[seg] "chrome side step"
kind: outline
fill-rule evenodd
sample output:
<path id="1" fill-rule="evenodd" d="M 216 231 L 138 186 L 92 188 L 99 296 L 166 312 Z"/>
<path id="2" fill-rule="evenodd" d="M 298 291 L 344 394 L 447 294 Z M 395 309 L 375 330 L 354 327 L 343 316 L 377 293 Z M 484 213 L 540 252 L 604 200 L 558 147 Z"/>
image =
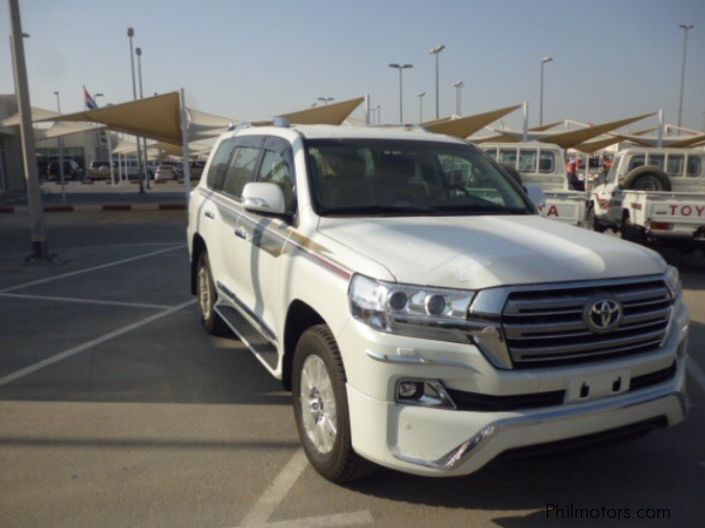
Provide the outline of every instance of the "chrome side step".
<path id="1" fill-rule="evenodd" d="M 277 368 L 278 358 L 277 348 L 259 332 L 237 309 L 229 304 L 220 302 L 213 307 L 226 323 L 240 339 L 255 355 L 266 367 L 273 371 Z"/>

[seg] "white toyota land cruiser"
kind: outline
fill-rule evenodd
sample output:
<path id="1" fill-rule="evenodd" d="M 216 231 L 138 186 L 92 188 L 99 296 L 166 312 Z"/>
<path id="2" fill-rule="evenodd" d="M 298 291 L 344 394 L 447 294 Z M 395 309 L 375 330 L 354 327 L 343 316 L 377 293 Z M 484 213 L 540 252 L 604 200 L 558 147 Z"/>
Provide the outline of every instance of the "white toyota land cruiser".
<path id="1" fill-rule="evenodd" d="M 365 475 L 376 464 L 420 475 L 443 476 L 470 474 L 500 454 L 515 449 L 675 424 L 684 418 L 687 317 L 677 272 L 650 249 L 541 217 L 520 187 L 490 157 L 463 141 L 410 129 L 279 125 L 236 129 L 221 136 L 190 199 L 188 235 L 193 291 L 198 297 L 203 325 L 210 333 L 232 328 L 267 370 L 293 392 L 293 408 L 300 438 L 311 464 L 325 477 L 338 483 Z"/>

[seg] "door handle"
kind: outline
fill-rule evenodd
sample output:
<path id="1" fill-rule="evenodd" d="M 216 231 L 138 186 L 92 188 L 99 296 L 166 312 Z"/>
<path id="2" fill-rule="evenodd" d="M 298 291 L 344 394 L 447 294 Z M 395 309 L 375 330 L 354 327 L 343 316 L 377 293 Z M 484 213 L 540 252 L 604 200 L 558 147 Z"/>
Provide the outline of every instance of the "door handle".
<path id="1" fill-rule="evenodd" d="M 215 217 L 214 213 L 210 211 L 205 211 L 204 214 L 207 218 L 212 219 L 216 218 Z"/>
<path id="2" fill-rule="evenodd" d="M 236 236 L 244 240 L 250 240 L 251 236 L 249 232 L 243 227 L 242 226 L 237 228 L 234 232 Z"/>

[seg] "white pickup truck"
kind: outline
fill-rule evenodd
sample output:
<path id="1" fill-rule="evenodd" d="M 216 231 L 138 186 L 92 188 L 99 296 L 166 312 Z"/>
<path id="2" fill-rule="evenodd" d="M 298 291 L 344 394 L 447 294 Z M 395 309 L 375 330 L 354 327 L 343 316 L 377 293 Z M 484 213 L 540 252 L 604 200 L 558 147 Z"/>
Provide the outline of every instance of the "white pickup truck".
<path id="1" fill-rule="evenodd" d="M 618 152 L 608 175 L 602 176 L 592 193 L 589 214 L 591 227 L 601 232 L 609 227 L 620 232 L 623 238 L 640 243 L 657 242 L 676 246 L 688 252 L 705 246 L 705 152 L 701 149 L 651 148 L 637 147 Z"/>
<path id="2" fill-rule="evenodd" d="M 319 474 L 340 483 L 367 475 L 376 464 L 425 476 L 454 476 L 472 473 L 505 452 L 547 444 L 590 441 L 676 424 L 684 418 L 688 320 L 677 271 L 650 249 L 541 217 L 517 182 L 479 149 L 458 139 L 411 129 L 289 125 L 281 120 L 278 126 L 241 128 L 222 135 L 213 149 L 202 178 L 190 195 L 187 237 L 191 264 L 191 287 L 198 300 L 200 321 L 207 332 L 218 333 L 231 329 L 254 354 L 265 369 L 292 391 L 293 416 L 305 454 Z"/>
<path id="3" fill-rule="evenodd" d="M 539 185 L 544 192 L 546 203 L 541 211 L 544 216 L 577 226 L 586 226 L 586 213 L 587 195 L 584 191 L 571 189 L 566 167 L 563 149 L 554 144 L 536 142 L 522 143 L 488 143 L 481 143 L 480 148 L 501 164 L 505 166 L 514 168 L 520 175 L 523 183 L 534 183 Z"/>

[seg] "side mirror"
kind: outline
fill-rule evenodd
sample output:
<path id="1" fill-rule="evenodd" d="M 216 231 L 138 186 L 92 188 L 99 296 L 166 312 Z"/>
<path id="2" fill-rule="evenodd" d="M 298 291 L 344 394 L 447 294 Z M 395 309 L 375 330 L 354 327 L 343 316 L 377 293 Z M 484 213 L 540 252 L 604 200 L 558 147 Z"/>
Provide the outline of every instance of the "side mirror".
<path id="1" fill-rule="evenodd" d="M 542 210 L 545 206 L 545 195 L 543 190 L 539 184 L 533 183 L 527 183 L 524 188 L 525 188 L 526 192 L 530 199 L 539 210 Z"/>
<path id="2" fill-rule="evenodd" d="M 286 205 L 284 195 L 282 190 L 276 183 L 258 182 L 250 182 L 245 185 L 242 194 L 243 205 L 245 209 L 249 211 L 269 214 L 280 215 L 286 214 Z"/>

